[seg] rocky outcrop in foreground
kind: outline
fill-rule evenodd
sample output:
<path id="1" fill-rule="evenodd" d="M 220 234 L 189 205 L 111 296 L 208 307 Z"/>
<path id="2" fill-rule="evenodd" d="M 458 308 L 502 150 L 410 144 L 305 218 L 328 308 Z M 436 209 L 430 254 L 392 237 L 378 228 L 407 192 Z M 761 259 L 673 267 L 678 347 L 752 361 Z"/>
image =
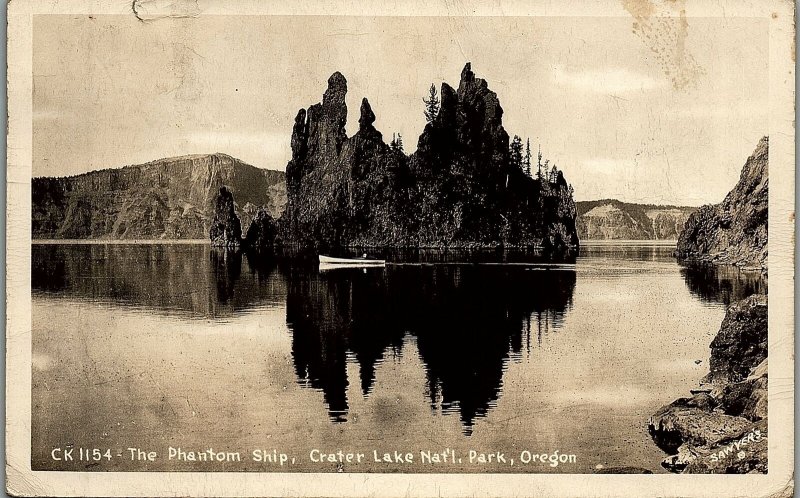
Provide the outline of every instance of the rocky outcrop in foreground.
<path id="1" fill-rule="evenodd" d="M 208 237 L 214 215 L 215 199 L 221 186 L 225 186 L 235 197 L 234 209 L 247 228 L 251 216 L 245 210 L 255 211 L 257 206 L 264 206 L 273 217 L 281 215 L 285 201 L 285 184 L 283 172 L 260 169 L 223 154 L 185 156 L 159 160 L 140 165 L 91 172 L 71 177 L 55 178 L 33 178 L 32 183 L 32 235 L 34 239 L 197 239 Z"/>
<path id="2" fill-rule="evenodd" d="M 701 389 L 693 391 L 693 397 L 679 399 L 659 410 L 648 422 L 648 429 L 655 443 L 670 455 L 662 464 L 673 472 L 696 473 L 766 473 L 768 465 L 767 452 L 767 374 L 768 300 L 766 295 L 755 294 L 729 306 L 719 331 L 711 344 L 710 370 Z M 721 204 L 703 207 L 690 217 L 678 241 L 677 256 L 691 263 L 698 262 L 716 265 L 736 265 L 767 270 L 768 150 L 768 139 L 764 136 L 744 166 L 738 183 Z"/>
<path id="3" fill-rule="evenodd" d="M 582 240 L 677 240 L 682 229 L 689 217 L 697 208 L 692 207 L 651 205 L 627 203 L 611 199 L 592 201 L 577 201 L 577 217 L 576 221 L 578 236 Z"/>
<path id="4" fill-rule="evenodd" d="M 476 77 L 467 63 L 456 90 L 445 83 L 441 86 L 441 108 L 420 135 L 416 152 L 408 157 L 401 148 L 388 146 L 374 126 L 375 115 L 367 98 L 361 102 L 358 132 L 350 138 L 345 134 L 347 81 L 338 71 L 330 77 L 322 101 L 298 112 L 291 137 L 292 157 L 286 169 L 288 203 L 281 225 L 281 235 L 286 243 L 303 246 L 331 247 L 340 246 L 410 247 L 522 246 L 539 245 L 555 247 L 577 246 L 578 240 L 575 230 L 576 211 L 570 188 L 561 173 L 542 181 L 529 177 L 509 159 L 509 137 L 502 124 L 503 111 L 496 94 L 489 89 L 486 81 Z"/>
<path id="5" fill-rule="evenodd" d="M 750 374 L 750 370 L 767 358 L 768 301 L 766 295 L 753 295 L 743 300 L 732 304 L 728 309 L 719 331 L 711 344 L 710 372 L 705 381 L 714 384 L 725 384 L 741 381 Z"/>
<path id="6" fill-rule="evenodd" d="M 700 389 L 694 391 L 691 397 L 679 399 L 663 407 L 649 419 L 647 426 L 654 442 L 669 455 L 661 465 L 674 472 L 693 473 L 767 473 L 767 386 L 768 382 L 767 339 L 767 296 L 754 295 L 730 306 L 720 329 L 711 346 L 710 371 Z"/>
<path id="7" fill-rule="evenodd" d="M 678 257 L 686 260 L 751 267 L 766 269 L 768 250 L 767 244 L 768 226 L 768 137 L 763 137 L 744 165 L 739 181 L 720 204 L 703 206 L 688 219 L 678 241 L 677 248 Z"/>

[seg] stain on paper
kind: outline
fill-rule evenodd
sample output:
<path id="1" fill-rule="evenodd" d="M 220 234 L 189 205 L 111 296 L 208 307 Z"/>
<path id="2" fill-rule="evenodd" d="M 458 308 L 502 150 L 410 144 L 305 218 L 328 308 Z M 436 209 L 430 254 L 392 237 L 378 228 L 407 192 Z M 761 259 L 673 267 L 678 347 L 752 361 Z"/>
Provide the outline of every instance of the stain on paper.
<path id="1" fill-rule="evenodd" d="M 688 87 L 693 84 L 700 75 L 704 74 L 704 70 L 686 48 L 686 40 L 688 33 L 688 22 L 685 10 L 685 0 L 669 0 L 657 3 L 650 0 L 622 0 L 623 7 L 634 17 L 633 32 L 655 56 L 656 60 L 665 74 L 670 80 L 675 88 L 680 90 Z"/>
<path id="2" fill-rule="evenodd" d="M 201 12 L 199 5 L 197 0 L 133 0 L 131 6 L 134 15 L 142 22 L 152 21 L 164 18 L 188 18 L 197 17 Z"/>

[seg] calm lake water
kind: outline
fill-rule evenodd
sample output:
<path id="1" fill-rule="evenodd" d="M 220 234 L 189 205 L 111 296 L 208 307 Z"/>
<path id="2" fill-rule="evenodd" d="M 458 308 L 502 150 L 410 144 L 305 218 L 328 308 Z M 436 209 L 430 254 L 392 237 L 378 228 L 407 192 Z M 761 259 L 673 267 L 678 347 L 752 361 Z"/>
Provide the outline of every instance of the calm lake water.
<path id="1" fill-rule="evenodd" d="M 644 426 L 650 414 L 695 386 L 708 369 L 709 345 L 723 318 L 726 303 L 767 288 L 760 276 L 732 270 L 680 267 L 671 255 L 673 247 L 638 245 L 585 247 L 571 262 L 555 263 L 533 255 L 500 253 L 424 253 L 388 254 L 386 268 L 321 270 L 313 258 L 250 257 L 199 245 L 61 245 L 33 245 L 33 352 L 32 463 L 34 470 L 205 470 L 395 472 L 591 472 L 599 467 L 638 466 L 659 472 L 663 454 L 651 441 Z M 169 456 L 169 447 L 186 452 L 239 452 L 242 461 L 193 461 Z M 312 462 L 313 451 L 365 454 L 361 462 Z M 567 463 L 520 462 L 526 453 L 555 453 L 576 456 Z M 252 460 L 253 450 L 282 453 L 295 462 L 283 464 Z M 502 452 L 509 462 L 469 463 L 469 453 Z M 379 455 L 412 452 L 413 462 L 374 462 L 373 450 Z M 438 464 L 422 463 L 420 451 L 442 452 L 457 458 Z M 112 457 L 79 461 L 79 449 L 97 450 Z M 154 460 L 131 460 L 130 447 L 156 453 Z M 75 460 L 53 460 L 72 447 Z"/>

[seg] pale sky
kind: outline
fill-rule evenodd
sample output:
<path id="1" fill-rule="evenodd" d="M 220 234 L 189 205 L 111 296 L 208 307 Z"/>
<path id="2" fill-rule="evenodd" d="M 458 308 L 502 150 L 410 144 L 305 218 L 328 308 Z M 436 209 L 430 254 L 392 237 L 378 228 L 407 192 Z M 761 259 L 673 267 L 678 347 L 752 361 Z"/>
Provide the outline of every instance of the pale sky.
<path id="1" fill-rule="evenodd" d="M 298 109 L 320 101 L 330 74 L 338 70 L 348 79 L 348 133 L 356 132 L 361 97 L 367 96 L 377 117 L 375 125 L 388 143 L 393 132 L 402 133 L 407 153 L 412 153 L 424 125 L 422 99 L 431 83 L 456 86 L 465 62 L 497 93 L 504 111 L 503 123 L 509 134 L 531 139 L 532 149 L 541 144 L 543 154 L 565 172 L 578 200 L 616 198 L 624 201 L 694 205 L 720 201 L 736 182 L 744 162 L 768 128 L 768 21 L 754 18 L 690 18 L 684 31 L 677 19 L 646 26 L 632 17 L 346 17 L 206 16 L 141 23 L 131 16 L 49 16 L 34 19 L 33 176 L 63 176 L 184 154 L 224 152 L 259 167 L 284 170 L 290 155 L 291 128 Z"/>

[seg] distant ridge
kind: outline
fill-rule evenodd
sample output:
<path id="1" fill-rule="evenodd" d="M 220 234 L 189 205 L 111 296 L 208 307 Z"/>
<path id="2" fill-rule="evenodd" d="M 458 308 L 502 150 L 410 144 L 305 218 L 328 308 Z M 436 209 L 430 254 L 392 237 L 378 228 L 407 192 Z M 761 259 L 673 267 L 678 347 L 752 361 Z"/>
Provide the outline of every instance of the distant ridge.
<path id="1" fill-rule="evenodd" d="M 577 213 L 576 225 L 579 237 L 583 240 L 677 240 L 684 225 L 689 217 L 698 208 L 682 206 L 628 203 L 613 199 L 605 199 L 590 201 L 576 201 Z"/>
<path id="2" fill-rule="evenodd" d="M 157 165 L 168 165 L 185 161 L 191 161 L 198 160 L 210 157 L 215 157 L 223 161 L 227 160 L 234 161 L 248 167 L 260 169 L 225 153 L 217 152 L 204 154 L 188 154 L 176 156 L 165 157 L 138 164 L 129 164 L 120 166 L 103 168 L 75 174 L 59 176 L 36 176 L 32 179 L 48 178 L 46 179 L 61 179 L 78 178 L 105 172 L 118 171 L 127 170 L 131 168 L 140 168 L 144 166 Z M 263 170 L 266 171 L 273 171 L 280 172 L 275 170 Z"/>
<path id="3" fill-rule="evenodd" d="M 225 185 L 237 195 L 237 212 L 246 226 L 258 206 L 264 206 L 274 217 L 282 214 L 286 201 L 284 172 L 257 168 L 224 153 L 213 153 L 164 158 L 137 165 L 105 169 L 64 177 L 40 177 L 32 179 L 32 239 L 101 239 L 120 240 L 143 239 L 207 239 L 213 211 L 213 202 L 220 187 Z"/>

